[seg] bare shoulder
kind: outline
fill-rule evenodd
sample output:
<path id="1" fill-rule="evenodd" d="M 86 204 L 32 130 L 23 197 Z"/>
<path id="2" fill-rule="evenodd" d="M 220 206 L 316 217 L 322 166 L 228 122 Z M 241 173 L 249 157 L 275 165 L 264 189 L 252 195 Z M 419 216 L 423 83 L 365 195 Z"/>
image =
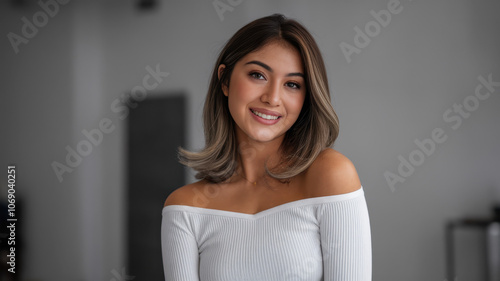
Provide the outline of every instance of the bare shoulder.
<path id="1" fill-rule="evenodd" d="M 199 182 L 192 183 L 178 188 L 169 194 L 164 204 L 164 206 L 173 205 L 185 205 L 192 206 L 193 204 L 193 195 L 196 193 L 192 190 L 196 190 L 198 189 L 205 184 L 204 181 L 197 181 Z"/>
<path id="2" fill-rule="evenodd" d="M 361 185 L 359 177 L 355 167 L 351 160 L 336 150 L 331 148 L 327 148 L 321 152 L 305 173 L 305 185 L 310 196 L 315 197 L 344 194 L 355 191 L 361 188 Z"/>

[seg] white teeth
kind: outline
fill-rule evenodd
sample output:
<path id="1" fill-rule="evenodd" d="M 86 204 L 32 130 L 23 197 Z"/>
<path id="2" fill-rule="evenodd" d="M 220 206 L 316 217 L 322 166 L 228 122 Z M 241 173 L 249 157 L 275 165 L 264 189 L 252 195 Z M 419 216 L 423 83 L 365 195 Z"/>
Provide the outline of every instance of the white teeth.
<path id="1" fill-rule="evenodd" d="M 258 116 L 265 119 L 270 120 L 275 120 L 279 118 L 278 116 L 275 116 L 263 114 L 257 111 L 252 110 L 253 113 Z"/>

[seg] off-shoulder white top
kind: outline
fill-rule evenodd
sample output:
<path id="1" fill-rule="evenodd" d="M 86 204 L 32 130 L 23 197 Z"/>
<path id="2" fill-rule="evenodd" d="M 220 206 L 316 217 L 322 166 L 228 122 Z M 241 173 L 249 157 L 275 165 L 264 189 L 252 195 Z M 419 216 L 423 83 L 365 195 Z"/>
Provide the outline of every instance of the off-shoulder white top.
<path id="1" fill-rule="evenodd" d="M 289 202 L 254 214 L 250 214 L 182 205 L 170 205 L 163 208 L 161 228 L 162 251 L 165 281 L 255 281 L 259 280 L 278 281 L 304 280 L 313 281 L 370 281 L 372 277 L 372 256 L 370 222 L 363 187 L 355 191 L 344 194 L 310 198 Z"/>

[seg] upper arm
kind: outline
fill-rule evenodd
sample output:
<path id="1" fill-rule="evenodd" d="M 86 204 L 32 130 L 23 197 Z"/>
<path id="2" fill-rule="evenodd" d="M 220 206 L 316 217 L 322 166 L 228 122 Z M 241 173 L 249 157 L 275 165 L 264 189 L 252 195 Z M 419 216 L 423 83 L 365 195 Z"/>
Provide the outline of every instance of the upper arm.
<path id="1" fill-rule="evenodd" d="M 319 221 L 321 242 L 323 257 L 324 279 L 331 281 L 344 281 L 359 280 L 368 281 L 372 279 L 372 265 L 371 234 L 369 216 L 364 195 L 350 199 L 338 201 L 322 205 Z M 352 162 L 342 154 L 332 149 L 323 152 L 313 164 L 310 176 L 314 176 L 313 180 L 316 185 L 311 186 L 315 196 L 337 195 L 351 192 L 361 189 L 361 184 L 357 172 Z"/>
<path id="2" fill-rule="evenodd" d="M 198 271 L 199 265 L 199 252 L 196 237 L 194 233 L 189 219 L 182 212 L 176 211 L 164 210 L 162 214 L 161 233 L 162 256 L 165 281 L 192 281 L 199 280 L 199 275 Z M 163 206 L 174 205 L 188 205 L 185 203 L 189 202 L 189 191 L 188 186 L 183 186 L 170 193 Z"/>
<path id="3" fill-rule="evenodd" d="M 196 238 L 191 225 L 190 220 L 183 212 L 167 210 L 164 209 L 162 214 L 161 231 L 161 245 L 162 259 L 165 281 L 194 281 L 199 280 L 199 250 Z"/>
<path id="4" fill-rule="evenodd" d="M 361 188 L 361 183 L 358 174 L 354 165 L 348 158 L 339 152 L 330 148 L 323 150 L 306 172 L 306 179 L 309 192 L 313 197 L 343 194 L 355 191 Z"/>
<path id="5" fill-rule="evenodd" d="M 366 201 L 363 193 L 358 193 L 359 195 L 353 198 L 337 201 L 322 205 L 318 213 L 318 218 L 320 233 L 320 239 L 323 261 L 323 272 L 325 281 L 372 281 L 372 253 L 370 221 Z"/>

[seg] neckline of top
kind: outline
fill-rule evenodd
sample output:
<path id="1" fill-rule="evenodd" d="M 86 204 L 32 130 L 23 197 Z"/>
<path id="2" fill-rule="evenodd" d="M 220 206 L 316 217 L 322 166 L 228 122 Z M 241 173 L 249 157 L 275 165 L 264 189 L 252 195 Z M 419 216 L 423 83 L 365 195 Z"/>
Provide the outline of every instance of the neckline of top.
<path id="1" fill-rule="evenodd" d="M 342 201 L 354 198 L 364 195 L 363 185 L 358 189 L 348 193 L 341 194 L 306 198 L 284 203 L 253 214 L 233 211 L 190 206 L 186 205 L 169 205 L 163 207 L 162 214 L 164 214 L 169 211 L 183 211 L 200 214 L 207 214 L 238 218 L 255 219 L 290 208 L 308 205 Z"/>

